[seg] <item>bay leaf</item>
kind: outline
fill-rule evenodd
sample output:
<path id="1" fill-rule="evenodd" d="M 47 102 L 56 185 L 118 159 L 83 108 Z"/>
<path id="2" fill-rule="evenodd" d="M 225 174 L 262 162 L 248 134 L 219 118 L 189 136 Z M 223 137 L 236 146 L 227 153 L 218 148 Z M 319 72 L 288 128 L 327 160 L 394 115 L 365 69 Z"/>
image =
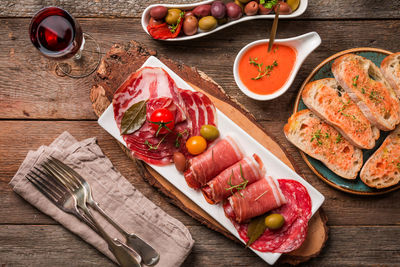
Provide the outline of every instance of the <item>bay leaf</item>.
<path id="1" fill-rule="evenodd" d="M 267 227 L 265 224 L 265 215 L 264 215 L 252 219 L 249 224 L 248 229 L 247 235 L 249 239 L 247 243 L 246 244 L 247 247 L 251 245 L 254 242 L 263 234 Z"/>
<path id="2" fill-rule="evenodd" d="M 146 100 L 144 100 L 136 103 L 131 106 L 124 114 L 121 123 L 121 135 L 126 134 L 130 134 L 134 132 L 140 128 L 142 126 L 146 119 Z"/>

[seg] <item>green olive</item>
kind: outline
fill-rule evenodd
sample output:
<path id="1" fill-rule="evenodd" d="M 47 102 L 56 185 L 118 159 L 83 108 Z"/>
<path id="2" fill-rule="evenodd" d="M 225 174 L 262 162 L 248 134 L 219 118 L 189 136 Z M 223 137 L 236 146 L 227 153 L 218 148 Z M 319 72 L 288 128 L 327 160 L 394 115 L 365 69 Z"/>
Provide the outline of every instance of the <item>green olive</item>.
<path id="1" fill-rule="evenodd" d="M 219 131 L 215 126 L 211 125 L 203 125 L 200 130 L 200 132 L 201 136 L 205 138 L 206 140 L 211 141 L 212 141 L 218 138 L 219 136 Z"/>
<path id="2" fill-rule="evenodd" d="M 214 29 L 217 25 L 217 20 L 212 16 L 208 16 L 201 18 L 199 21 L 199 28 L 204 31 L 209 31 Z"/>
<path id="3" fill-rule="evenodd" d="M 170 25 L 174 25 L 178 23 L 177 22 L 180 16 L 181 10 L 179 9 L 169 9 L 165 18 L 166 23 Z"/>
<path id="4" fill-rule="evenodd" d="M 284 217 L 280 214 L 269 214 L 265 219 L 265 224 L 268 228 L 272 230 L 276 230 L 282 227 L 285 221 Z"/>

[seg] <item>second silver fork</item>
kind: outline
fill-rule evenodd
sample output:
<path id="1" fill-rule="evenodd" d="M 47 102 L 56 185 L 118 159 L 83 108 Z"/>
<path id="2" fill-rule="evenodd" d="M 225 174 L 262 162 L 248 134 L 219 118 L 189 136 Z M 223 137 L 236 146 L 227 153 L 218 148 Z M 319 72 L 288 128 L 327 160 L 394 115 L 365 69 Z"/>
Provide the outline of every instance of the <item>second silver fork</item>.
<path id="1" fill-rule="evenodd" d="M 147 243 L 137 236 L 126 231 L 116 222 L 104 212 L 97 202 L 93 199 L 90 186 L 84 178 L 71 168 L 59 160 L 51 156 L 50 159 L 42 165 L 46 170 L 53 173 L 53 175 L 59 175 L 63 176 L 68 179 L 71 185 L 79 197 L 78 202 L 80 201 L 82 205 L 87 203 L 94 208 L 110 222 L 120 233 L 125 236 L 127 245 L 131 247 L 137 251 L 140 255 L 144 264 L 151 266 L 158 262 L 160 257 L 158 252 Z"/>

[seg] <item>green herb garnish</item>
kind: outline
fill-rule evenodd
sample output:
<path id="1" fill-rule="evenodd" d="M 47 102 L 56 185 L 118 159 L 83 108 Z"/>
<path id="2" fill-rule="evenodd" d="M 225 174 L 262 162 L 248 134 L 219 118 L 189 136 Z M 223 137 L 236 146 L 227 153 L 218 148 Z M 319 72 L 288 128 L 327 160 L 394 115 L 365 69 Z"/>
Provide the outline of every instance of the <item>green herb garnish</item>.
<path id="1" fill-rule="evenodd" d="M 336 138 L 336 142 L 334 143 L 338 143 L 342 141 L 342 136 L 339 132 L 339 134 Z"/>
<path id="2" fill-rule="evenodd" d="M 180 147 L 180 140 L 183 136 L 188 134 L 188 130 L 186 129 L 183 131 L 178 133 L 176 138 L 175 141 L 175 147 L 178 148 Z"/>
<path id="3" fill-rule="evenodd" d="M 320 139 L 322 136 L 321 130 L 320 129 L 318 130 L 314 133 L 313 134 L 313 135 L 310 141 L 311 143 L 314 140 L 316 140 L 319 145 L 322 145 L 322 141 Z"/>
<path id="4" fill-rule="evenodd" d="M 169 28 L 171 33 L 175 33 L 175 32 L 181 21 L 184 16 L 184 12 L 181 12 L 179 15 L 178 19 L 177 20 L 176 24 L 172 25 L 167 28 Z"/>
<path id="5" fill-rule="evenodd" d="M 359 76 L 360 75 L 358 75 L 354 77 L 353 80 L 353 86 L 356 87 L 357 87 L 357 83 Z"/>
<path id="6" fill-rule="evenodd" d="M 270 65 L 265 66 L 263 70 L 263 63 L 259 63 L 255 61 L 259 60 L 256 58 L 252 59 L 250 56 L 249 61 L 249 63 L 252 65 L 256 66 L 258 70 L 258 74 L 257 77 L 253 78 L 250 79 L 254 80 L 258 80 L 265 76 L 270 76 L 270 74 L 274 68 L 274 67 L 278 66 L 278 64 L 276 60 Z"/>
<path id="7" fill-rule="evenodd" d="M 163 137 L 159 142 L 158 144 L 157 142 L 157 145 L 152 144 L 147 140 L 145 140 L 145 144 L 148 146 L 148 150 L 157 150 L 160 145 L 165 139 L 166 137 L 169 133 L 167 133 L 167 134 L 163 136 Z"/>
<path id="8" fill-rule="evenodd" d="M 365 94 L 365 90 L 366 89 L 362 88 L 361 89 L 362 94 Z"/>
<path id="9" fill-rule="evenodd" d="M 400 162 L 398 163 L 396 164 L 398 165 L 396 165 L 399 171 L 400 169 Z"/>
<path id="10" fill-rule="evenodd" d="M 382 99 L 384 99 L 380 94 L 379 92 L 375 91 L 371 91 L 370 96 L 369 94 L 369 99 L 376 103 L 380 103 Z"/>
<path id="11" fill-rule="evenodd" d="M 248 183 L 248 181 L 243 175 L 242 165 L 240 165 L 240 175 L 243 181 L 242 183 L 235 185 L 232 184 L 232 177 L 234 177 L 234 173 L 233 170 L 228 182 L 229 187 L 224 189 L 226 190 L 230 190 L 233 195 L 234 193 L 233 189 L 234 190 L 235 188 L 237 192 L 243 197 L 243 195 L 241 192 L 241 190 L 245 189 Z"/>
<path id="12" fill-rule="evenodd" d="M 260 4 L 264 6 L 264 7 L 268 9 L 272 9 L 278 2 L 278 0 L 260 0 Z"/>

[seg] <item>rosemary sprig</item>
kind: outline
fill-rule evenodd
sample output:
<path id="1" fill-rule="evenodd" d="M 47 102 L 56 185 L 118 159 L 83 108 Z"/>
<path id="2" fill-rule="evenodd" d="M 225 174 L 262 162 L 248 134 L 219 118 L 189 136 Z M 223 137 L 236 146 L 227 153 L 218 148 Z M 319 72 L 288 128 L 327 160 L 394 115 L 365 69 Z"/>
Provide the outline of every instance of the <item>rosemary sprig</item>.
<path id="1" fill-rule="evenodd" d="M 157 150 L 160 145 L 165 139 L 168 135 L 170 133 L 167 133 L 167 134 L 163 136 L 163 138 L 159 141 L 160 142 L 156 144 L 158 145 L 154 145 L 152 144 L 147 140 L 145 140 L 145 144 L 149 147 L 148 150 Z"/>
<path id="2" fill-rule="evenodd" d="M 258 70 L 258 74 L 257 77 L 253 78 L 250 79 L 254 80 L 258 80 L 265 76 L 270 76 L 270 74 L 274 68 L 274 67 L 278 66 L 278 64 L 276 60 L 270 65 L 265 66 L 263 70 L 263 63 L 259 63 L 257 62 L 258 58 L 251 59 L 253 58 L 249 57 L 249 64 L 256 66 Z"/>
<path id="3" fill-rule="evenodd" d="M 188 134 L 188 130 L 186 129 L 183 131 L 178 133 L 176 138 L 175 141 L 175 147 L 178 148 L 180 147 L 180 139 L 184 137 L 184 135 L 187 135 Z"/>
<path id="4" fill-rule="evenodd" d="M 234 193 L 233 189 L 234 190 L 235 188 L 237 192 L 243 197 L 243 195 L 241 192 L 241 190 L 245 189 L 248 183 L 248 181 L 243 175 L 242 165 L 240 165 L 240 175 L 243 181 L 242 183 L 235 185 L 232 184 L 232 178 L 234 175 L 234 173 L 232 169 L 232 173 L 229 179 L 228 184 L 230 187 L 224 189 L 226 190 L 230 190 L 233 195 Z"/>

